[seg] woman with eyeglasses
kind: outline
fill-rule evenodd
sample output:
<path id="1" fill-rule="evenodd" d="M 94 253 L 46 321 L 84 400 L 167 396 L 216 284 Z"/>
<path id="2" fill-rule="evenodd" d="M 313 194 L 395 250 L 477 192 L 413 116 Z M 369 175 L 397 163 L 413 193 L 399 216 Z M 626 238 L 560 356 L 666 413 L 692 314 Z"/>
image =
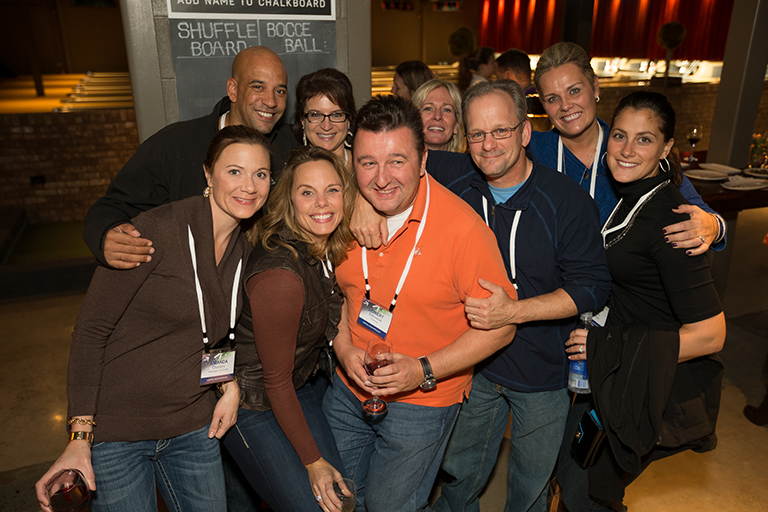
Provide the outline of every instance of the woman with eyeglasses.
<path id="1" fill-rule="evenodd" d="M 320 147 L 334 153 L 344 161 L 345 167 L 351 171 L 352 167 L 351 143 L 352 131 L 356 109 L 351 82 L 345 74 L 335 69 L 324 68 L 303 76 L 297 85 L 296 92 L 297 101 L 293 127 L 295 135 L 305 146 Z"/>

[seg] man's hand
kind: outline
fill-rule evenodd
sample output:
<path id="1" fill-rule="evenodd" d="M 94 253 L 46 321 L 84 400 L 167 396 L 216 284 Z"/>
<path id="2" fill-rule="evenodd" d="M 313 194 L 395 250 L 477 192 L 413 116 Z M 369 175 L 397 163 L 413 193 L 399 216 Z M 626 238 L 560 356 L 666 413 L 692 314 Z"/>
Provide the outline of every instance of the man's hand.
<path id="1" fill-rule="evenodd" d="M 347 343 L 337 343 L 338 338 L 334 342 L 334 349 L 340 364 L 348 377 L 353 382 L 362 390 L 371 394 L 374 389 L 367 383 L 368 377 L 364 364 L 365 350 L 354 346 L 351 342 Z"/>
<path id="2" fill-rule="evenodd" d="M 143 238 L 133 225 L 129 223 L 124 223 L 109 230 L 106 235 L 104 243 L 104 256 L 108 264 L 117 269 L 129 269 L 137 267 L 142 263 L 151 261 L 151 256 L 154 252 L 151 241 Z"/>
<path id="3" fill-rule="evenodd" d="M 382 245 L 387 245 L 388 237 L 388 232 L 386 218 L 378 213 L 362 194 L 358 194 L 350 223 L 350 229 L 356 238 L 359 244 L 369 249 L 376 249 Z"/>
<path id="4" fill-rule="evenodd" d="M 665 242 L 670 243 L 675 249 L 686 248 L 686 254 L 692 256 L 704 254 L 718 235 L 719 224 L 715 216 L 703 211 L 697 206 L 684 204 L 673 210 L 675 213 L 686 214 L 690 216 L 689 220 L 667 226 L 663 230 Z"/>
<path id="5" fill-rule="evenodd" d="M 392 363 L 385 367 L 377 369 L 372 376 L 368 376 L 366 384 L 373 387 L 371 394 L 378 396 L 388 396 L 413 390 L 417 388 L 424 380 L 424 370 L 417 358 L 398 353 L 392 353 Z"/>
<path id="6" fill-rule="evenodd" d="M 467 297 L 465 304 L 465 313 L 472 327 L 484 330 L 489 330 L 516 323 L 515 316 L 520 307 L 518 301 L 510 297 L 504 288 L 489 281 L 482 279 L 477 279 L 480 286 L 491 293 L 491 296 L 487 298 L 477 298 Z"/>

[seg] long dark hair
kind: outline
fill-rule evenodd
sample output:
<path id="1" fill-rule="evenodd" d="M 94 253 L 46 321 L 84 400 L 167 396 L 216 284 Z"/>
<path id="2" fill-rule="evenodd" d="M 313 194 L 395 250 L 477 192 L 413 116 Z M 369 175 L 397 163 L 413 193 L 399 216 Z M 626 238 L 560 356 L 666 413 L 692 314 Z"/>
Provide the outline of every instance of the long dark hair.
<path id="1" fill-rule="evenodd" d="M 636 110 L 647 110 L 653 113 L 659 123 L 659 129 L 662 134 L 665 143 L 674 138 L 676 115 L 674 109 L 664 94 L 654 92 L 638 91 L 629 94 L 622 99 L 614 111 L 611 121 L 612 128 L 615 120 L 621 112 L 628 108 Z M 671 168 L 667 170 L 661 167 L 662 172 L 669 172 L 672 181 L 675 186 L 679 186 L 682 180 L 681 171 L 681 164 L 678 153 L 671 149 L 667 157 Z"/>

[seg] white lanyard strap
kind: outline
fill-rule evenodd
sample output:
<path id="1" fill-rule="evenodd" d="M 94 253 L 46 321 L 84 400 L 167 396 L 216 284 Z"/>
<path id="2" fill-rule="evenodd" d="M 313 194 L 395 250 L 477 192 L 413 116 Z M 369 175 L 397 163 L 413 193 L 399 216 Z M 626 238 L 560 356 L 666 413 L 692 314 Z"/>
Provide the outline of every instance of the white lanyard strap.
<path id="1" fill-rule="evenodd" d="M 515 214 L 510 232 L 509 252 L 510 254 L 510 269 L 512 280 L 511 279 L 513 285 L 516 290 L 518 289 L 518 285 L 516 281 L 516 258 L 515 253 L 516 235 L 522 210 L 517 210 Z M 482 195 L 483 207 L 483 211 L 486 224 L 490 227 L 488 209 L 488 202 L 486 197 Z"/>
<path id="2" fill-rule="evenodd" d="M 615 214 L 618 210 L 623 201 L 622 197 L 611 213 L 601 230 L 602 238 L 603 236 L 604 247 L 607 248 L 606 237 L 612 233 L 625 228 L 634 218 L 636 214 L 644 205 L 658 190 L 667 185 L 670 181 L 665 181 L 652 189 L 641 197 L 627 215 L 621 224 L 618 225 L 611 228 L 607 228 L 610 224 Z"/>
<path id="3" fill-rule="evenodd" d="M 229 111 L 226 112 L 220 116 L 219 126 L 219 130 L 221 130 L 226 127 L 226 121 Z"/>
<path id="4" fill-rule="evenodd" d="M 601 157 L 601 150 L 603 138 L 603 128 L 598 124 L 599 135 L 593 158 L 590 185 L 590 195 L 594 200 L 595 194 L 597 173 L 599 161 Z M 560 135 L 558 138 L 558 164 L 557 171 L 560 173 L 564 173 L 564 152 L 562 138 Z"/>
<path id="5" fill-rule="evenodd" d="M 430 203 L 430 190 L 429 175 L 426 173 L 426 199 L 425 208 L 416 236 L 413 248 L 410 253 L 404 269 L 402 273 L 396 289 L 394 297 L 391 302 L 389 309 L 392 313 L 396 305 L 397 299 L 402 289 L 407 276 L 410 270 L 413 259 L 419 242 L 424 230 Z M 361 255 L 366 288 L 366 298 L 370 301 L 370 291 L 371 289 L 368 278 L 367 249 L 363 246 Z"/>
<path id="6" fill-rule="evenodd" d="M 201 324 L 203 335 L 203 342 L 207 352 L 209 340 L 208 340 L 204 308 L 202 291 L 198 274 L 197 267 L 196 254 L 194 238 L 191 231 L 191 228 L 188 224 L 188 232 L 189 244 L 195 279 L 195 286 Z M 233 282 L 230 313 L 229 339 L 234 341 L 234 329 L 236 320 L 237 298 L 238 287 L 242 268 L 242 257 L 237 267 Z"/>

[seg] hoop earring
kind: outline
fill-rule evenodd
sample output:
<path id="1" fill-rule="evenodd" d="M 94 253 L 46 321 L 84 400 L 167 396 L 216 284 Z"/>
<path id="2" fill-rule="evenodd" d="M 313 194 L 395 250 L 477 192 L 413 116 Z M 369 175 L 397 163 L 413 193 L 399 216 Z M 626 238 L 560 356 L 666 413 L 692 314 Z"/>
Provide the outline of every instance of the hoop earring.
<path id="1" fill-rule="evenodd" d="M 304 130 L 303 135 L 303 145 L 306 146 L 308 145 L 307 136 L 306 137 L 306 133 Z"/>
<path id="2" fill-rule="evenodd" d="M 600 96 L 599 95 L 595 97 L 595 102 L 598 103 L 599 103 L 600 99 Z"/>
<path id="3" fill-rule="evenodd" d="M 348 149 L 352 150 L 352 143 L 353 135 L 352 133 L 349 129 L 348 131 L 344 141 L 344 146 Z"/>
<path id="4" fill-rule="evenodd" d="M 211 194 L 213 190 L 212 187 L 206 187 L 203 192 L 203 197 L 208 198 Z"/>
<path id="5" fill-rule="evenodd" d="M 607 153 L 603 153 L 600 159 L 600 162 L 604 168 L 607 168 L 607 165 L 605 159 Z"/>
<path id="6" fill-rule="evenodd" d="M 659 166 L 662 172 L 667 173 L 671 172 L 671 165 L 667 158 L 663 157 L 659 162 Z M 662 166 L 662 162 L 666 162 L 667 168 L 665 171 L 663 164 Z"/>

